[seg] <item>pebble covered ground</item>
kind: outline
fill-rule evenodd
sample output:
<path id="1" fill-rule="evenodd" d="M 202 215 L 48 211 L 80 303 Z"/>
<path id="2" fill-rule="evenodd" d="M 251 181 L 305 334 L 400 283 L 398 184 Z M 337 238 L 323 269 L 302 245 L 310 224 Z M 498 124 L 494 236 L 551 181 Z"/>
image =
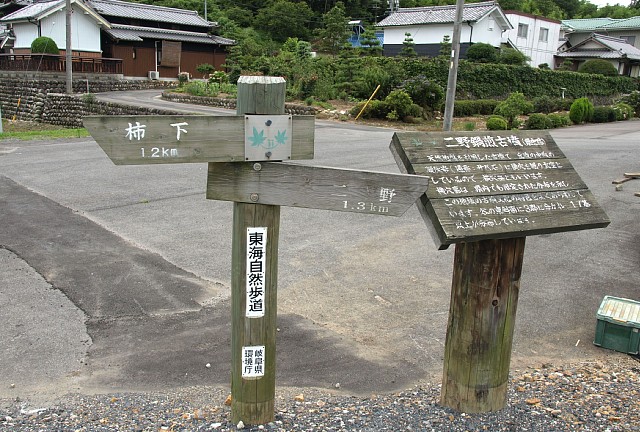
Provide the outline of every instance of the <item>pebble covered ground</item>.
<path id="1" fill-rule="evenodd" d="M 276 413 L 274 422 L 258 426 L 231 424 L 226 389 L 199 387 L 161 393 L 133 393 L 92 395 L 67 395 L 45 408 L 38 408 L 25 401 L 0 399 L 0 431 L 233 431 L 240 429 L 251 431 L 555 431 L 640 431 L 640 363 L 636 357 L 620 355 L 607 359 L 562 366 L 544 364 L 539 367 L 512 371 L 507 408 L 497 412 L 480 414 L 459 413 L 439 405 L 440 386 L 426 385 L 393 394 L 364 397 L 341 396 L 315 389 L 276 389 Z"/>

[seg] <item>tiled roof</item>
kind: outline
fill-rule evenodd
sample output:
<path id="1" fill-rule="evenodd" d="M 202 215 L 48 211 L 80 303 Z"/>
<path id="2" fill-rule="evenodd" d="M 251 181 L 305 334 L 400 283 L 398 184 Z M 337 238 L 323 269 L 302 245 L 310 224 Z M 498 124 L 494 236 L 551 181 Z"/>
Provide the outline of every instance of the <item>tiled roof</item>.
<path id="1" fill-rule="evenodd" d="M 5 16 L 0 19 L 3 21 L 16 21 L 25 20 L 29 18 L 36 18 L 40 16 L 44 15 L 51 10 L 55 9 L 60 6 L 65 4 L 65 0 L 55 0 L 53 1 L 36 3 L 30 4 L 19 10 Z"/>
<path id="2" fill-rule="evenodd" d="M 601 26 L 597 29 L 605 29 L 609 30 L 620 29 L 618 30 L 633 29 L 640 30 L 640 16 L 636 16 L 630 18 L 624 19 L 614 20 L 616 21 Z"/>
<path id="3" fill-rule="evenodd" d="M 111 29 L 105 29 L 105 32 L 113 38 L 119 40 L 140 42 L 144 39 L 158 39 L 219 45 L 233 45 L 235 41 L 228 39 L 203 33 L 155 28 L 121 25 L 117 25 L 113 24 Z"/>
<path id="4" fill-rule="evenodd" d="M 598 34 L 593 34 L 590 38 L 576 45 L 565 52 L 556 54 L 559 57 L 587 57 L 594 58 L 617 59 L 626 58 L 634 60 L 640 60 L 640 50 L 622 39 Z M 581 49 L 582 46 L 593 41 L 599 42 L 603 49 Z"/>
<path id="5" fill-rule="evenodd" d="M 377 24 L 378 27 L 400 26 L 441 23 L 454 23 L 456 12 L 456 5 L 450 5 L 448 6 L 440 6 L 405 8 L 400 8 Z M 463 10 L 463 21 L 468 21 L 473 22 L 477 21 L 487 14 L 494 10 L 498 5 L 492 0 L 487 2 L 465 4 Z"/>
<path id="6" fill-rule="evenodd" d="M 150 21 L 173 23 L 180 25 L 196 26 L 203 27 L 212 27 L 211 23 L 200 17 L 196 11 L 192 11 L 180 9 L 114 0 L 88 0 L 87 3 L 101 15 L 108 19 L 108 17 L 117 17 Z"/>

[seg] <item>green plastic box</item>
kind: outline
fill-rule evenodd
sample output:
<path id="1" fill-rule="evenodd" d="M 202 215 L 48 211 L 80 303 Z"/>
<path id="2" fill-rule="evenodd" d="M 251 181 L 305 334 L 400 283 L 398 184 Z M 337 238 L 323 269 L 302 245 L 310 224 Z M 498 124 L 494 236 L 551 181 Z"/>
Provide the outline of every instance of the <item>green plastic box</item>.
<path id="1" fill-rule="evenodd" d="M 601 347 L 629 354 L 638 354 L 640 347 L 640 302 L 628 299 L 609 296 L 605 296 L 597 313 L 597 323 L 594 344 Z"/>

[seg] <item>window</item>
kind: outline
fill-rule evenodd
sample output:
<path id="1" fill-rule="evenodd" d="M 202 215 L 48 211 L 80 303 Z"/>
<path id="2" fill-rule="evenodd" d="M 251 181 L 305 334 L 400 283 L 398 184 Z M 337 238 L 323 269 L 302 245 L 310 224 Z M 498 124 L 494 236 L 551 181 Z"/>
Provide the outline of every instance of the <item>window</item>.
<path id="1" fill-rule="evenodd" d="M 518 24 L 518 32 L 517 36 L 520 37 L 526 38 L 528 33 L 528 25 L 526 24 Z"/>
<path id="2" fill-rule="evenodd" d="M 634 36 L 619 36 L 619 38 L 625 40 L 628 44 L 635 45 L 635 41 L 636 37 Z"/>
<path id="3" fill-rule="evenodd" d="M 548 28 L 540 28 L 539 41 L 542 42 L 548 42 L 549 30 Z"/>

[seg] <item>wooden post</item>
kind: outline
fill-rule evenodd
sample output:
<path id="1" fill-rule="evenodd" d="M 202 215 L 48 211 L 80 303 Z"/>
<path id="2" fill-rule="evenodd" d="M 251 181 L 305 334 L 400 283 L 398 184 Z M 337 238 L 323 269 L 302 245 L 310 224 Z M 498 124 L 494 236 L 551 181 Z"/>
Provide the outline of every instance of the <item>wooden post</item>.
<path id="1" fill-rule="evenodd" d="M 277 274 L 280 206 L 242 203 L 235 202 L 234 209 L 232 260 L 232 374 L 231 378 L 232 400 L 232 422 L 236 423 L 241 421 L 247 425 L 264 424 L 274 421 L 276 350 L 277 288 Z M 286 85 L 284 79 L 272 77 L 241 77 L 238 83 L 238 95 L 237 114 L 284 114 L 284 100 Z M 247 291 L 247 229 L 252 228 L 266 228 L 266 239 L 264 269 L 264 317 L 247 317 L 246 306 L 248 300 Z M 243 369 L 247 347 L 264 347 L 264 354 L 261 358 L 264 364 L 263 375 L 256 377 L 243 377 Z M 255 193 L 255 200 L 259 202 L 259 196 Z"/>
<path id="2" fill-rule="evenodd" d="M 474 413 L 501 410 L 506 404 L 509 368 L 525 242 L 525 237 L 511 239 L 491 240 L 456 244 L 450 308 L 445 350 L 441 404 L 461 412 Z"/>

